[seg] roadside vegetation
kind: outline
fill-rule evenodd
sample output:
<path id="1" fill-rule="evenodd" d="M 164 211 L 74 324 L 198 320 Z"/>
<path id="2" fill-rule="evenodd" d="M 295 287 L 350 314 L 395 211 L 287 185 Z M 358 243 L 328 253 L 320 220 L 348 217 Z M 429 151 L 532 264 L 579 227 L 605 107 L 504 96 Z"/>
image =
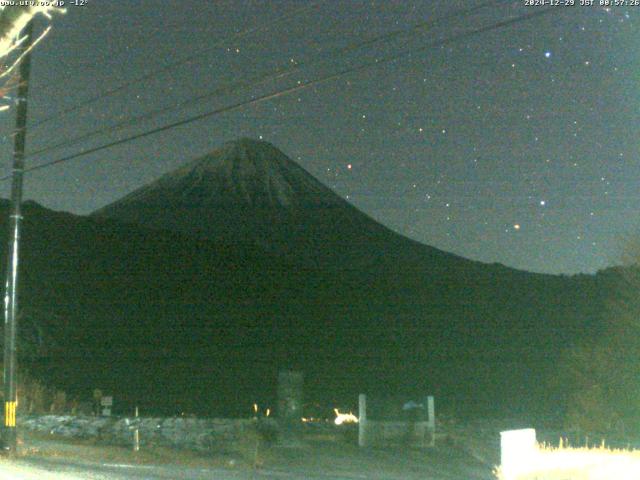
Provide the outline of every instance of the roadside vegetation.
<path id="1" fill-rule="evenodd" d="M 640 381 L 640 358 L 637 354 L 640 350 L 640 269 L 635 261 L 633 266 L 615 269 L 607 273 L 609 288 L 603 301 L 603 324 L 600 331 L 593 334 L 578 344 L 569 346 L 562 357 L 558 377 L 558 388 L 563 388 L 565 407 L 565 429 L 582 432 L 583 437 L 598 436 L 623 441 L 637 437 L 640 432 Z"/>
<path id="2" fill-rule="evenodd" d="M 496 477 L 500 480 L 633 480 L 640 478 L 640 451 L 636 451 L 607 448 L 603 442 L 599 447 L 581 447 L 577 448 L 563 445 L 555 447 L 540 445 L 533 458 L 523 459 L 521 471 L 507 474 L 498 467 L 495 471 Z"/>

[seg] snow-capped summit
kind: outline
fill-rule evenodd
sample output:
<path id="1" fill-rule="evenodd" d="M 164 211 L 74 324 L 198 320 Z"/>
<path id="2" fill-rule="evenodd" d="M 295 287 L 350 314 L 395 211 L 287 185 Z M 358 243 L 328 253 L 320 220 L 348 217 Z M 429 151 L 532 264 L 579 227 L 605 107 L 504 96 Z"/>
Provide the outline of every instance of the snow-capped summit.
<path id="1" fill-rule="evenodd" d="M 172 230 L 226 242 L 259 244 L 269 250 L 311 259 L 315 262 L 333 258 L 365 259 L 368 263 L 374 257 L 373 246 L 383 256 L 383 251 L 396 250 L 400 243 L 404 247 L 415 247 L 415 243 L 391 231 L 352 206 L 320 182 L 269 142 L 247 139 L 241 139 L 226 144 L 207 155 L 166 174 L 154 182 L 95 212 L 93 216 L 104 217 L 157 229 Z M 437 250 L 420 244 L 421 249 Z"/>
<path id="2" fill-rule="evenodd" d="M 244 138 L 237 141 L 227 143 L 210 154 L 194 161 L 162 178 L 158 185 L 177 187 L 196 204 L 224 204 L 233 203 L 260 208 L 296 208 L 308 201 L 335 203 L 334 195 L 303 169 L 270 143 Z"/>
<path id="3" fill-rule="evenodd" d="M 303 204 L 307 201 L 335 203 L 335 195 L 273 145 L 267 142 L 245 138 L 225 144 L 207 155 L 188 163 L 182 167 L 166 174 L 156 181 L 133 192 L 122 199 L 96 212 L 96 215 L 113 217 L 131 222 L 130 214 L 125 213 L 132 206 L 139 207 L 153 204 L 158 208 L 201 208 L 231 205 L 258 208 L 294 208 Z M 148 223 L 150 219 L 138 218 L 135 223 Z"/>

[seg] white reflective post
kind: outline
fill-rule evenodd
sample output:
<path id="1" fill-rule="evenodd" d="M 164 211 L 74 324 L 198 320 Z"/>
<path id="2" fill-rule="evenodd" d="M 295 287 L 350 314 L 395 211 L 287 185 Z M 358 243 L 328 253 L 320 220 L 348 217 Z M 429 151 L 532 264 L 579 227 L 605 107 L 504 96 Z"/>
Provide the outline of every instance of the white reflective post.
<path id="1" fill-rule="evenodd" d="M 501 432 L 501 468 L 504 480 L 509 480 L 515 478 L 519 473 L 527 471 L 530 467 L 535 465 L 538 448 L 537 448 L 535 428 L 515 430 Z"/>
<path id="2" fill-rule="evenodd" d="M 435 415 L 434 396 L 428 396 L 427 399 L 428 424 L 427 425 L 430 432 L 431 436 L 430 446 L 435 446 L 435 434 L 436 426 L 435 419 Z"/>
<path id="3" fill-rule="evenodd" d="M 360 448 L 366 446 L 366 422 L 367 424 L 366 415 L 366 394 L 360 394 L 359 397 L 358 422 L 358 444 Z"/>

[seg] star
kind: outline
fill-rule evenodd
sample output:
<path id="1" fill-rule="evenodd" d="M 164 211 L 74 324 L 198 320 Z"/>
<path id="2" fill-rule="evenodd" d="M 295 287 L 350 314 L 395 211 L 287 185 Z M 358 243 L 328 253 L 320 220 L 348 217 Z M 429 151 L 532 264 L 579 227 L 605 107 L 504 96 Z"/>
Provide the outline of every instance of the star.
<path id="1" fill-rule="evenodd" d="M 169 129 L 162 149 L 152 138 L 131 143 L 133 157 L 153 157 L 153 162 L 138 162 L 134 180 L 114 167 L 114 183 L 124 187 L 105 191 L 98 201 L 88 194 L 104 183 L 87 161 L 68 162 L 69 175 L 33 175 L 33 196 L 48 206 L 57 206 L 76 212 L 92 210 L 117 199 L 137 187 L 157 173 L 168 171 L 211 150 L 219 143 L 253 131 L 256 139 L 266 138 L 303 167 L 317 173 L 344 198 L 358 196 L 366 210 L 384 223 L 402 227 L 407 219 L 404 214 L 419 209 L 410 228 L 419 242 L 475 255 L 481 260 L 497 259 L 513 267 L 559 273 L 588 272 L 607 265 L 579 257 L 573 250 L 561 250 L 574 241 L 581 228 L 592 227 L 584 245 L 596 241 L 602 255 L 615 241 L 615 228 L 626 223 L 632 197 L 640 148 L 632 133 L 637 110 L 628 89 L 620 87 L 631 73 L 636 58 L 621 46 L 633 43 L 632 23 L 640 18 L 632 9 L 598 9 L 597 15 L 578 9 L 566 19 L 559 14 L 553 22 L 526 21 L 522 24 L 536 33 L 535 41 L 521 29 L 497 28 L 489 44 L 480 35 L 451 49 L 448 45 L 395 59 L 392 67 L 361 69 L 306 89 L 305 83 L 356 65 L 356 56 L 335 56 L 336 63 L 312 69 L 299 68 L 326 48 L 309 33 L 323 27 L 348 43 L 360 41 L 346 26 L 360 21 L 363 32 L 385 18 L 406 28 L 406 19 L 394 18 L 383 2 L 370 2 L 366 18 L 346 1 L 335 8 L 345 15 L 344 26 L 331 24 L 331 14 L 299 18 L 301 35 L 295 43 L 278 34 L 234 38 L 226 43 L 225 66 L 207 55 L 183 66 L 185 75 L 169 75 L 160 82 L 133 83 L 130 92 L 91 104 L 74 116 L 60 118 L 60 127 L 66 131 L 107 127 L 191 96 L 217 91 L 219 83 L 251 73 L 254 61 L 257 78 L 274 73 L 283 83 L 269 82 L 246 98 L 287 87 L 300 87 L 260 102 L 260 109 L 243 108 L 236 119 L 218 117 L 221 124 L 194 130 L 189 142 L 181 142 L 179 132 Z M 106 87 L 135 80 L 135 70 L 115 72 L 106 65 L 72 86 L 78 101 L 91 96 L 84 88 Z M 41 57 L 43 72 L 55 73 L 60 64 L 78 65 L 71 50 L 57 49 L 66 34 L 61 30 L 46 40 L 62 57 L 54 61 Z M 158 60 L 172 53 L 166 48 L 155 55 L 155 45 L 132 46 L 139 69 L 153 71 Z M 66 107 L 54 95 L 45 102 L 33 102 L 33 124 Z M 363 62 L 393 55 L 406 47 L 370 43 Z M 228 14 L 229 27 L 239 33 L 250 8 L 241 3 Z M 109 50 L 105 30 L 97 31 L 96 58 L 108 58 Z M 42 124 L 42 141 L 34 137 L 34 152 L 56 135 L 53 125 Z M 516 253 L 499 241 L 528 241 L 527 250 Z M 110 168 L 120 154 L 108 148 L 102 163 Z M 188 50 L 192 42 L 176 37 L 175 53 Z M 197 28 L 192 32 L 199 44 L 208 41 L 206 33 Z M 413 1 L 423 15 L 432 15 L 425 2 Z M 278 9 L 264 1 L 263 13 L 276 15 Z M 76 196 L 61 195 L 68 180 Z M 447 236 L 455 221 L 461 232 Z M 0 145 L 7 146 L 11 139 L 0 136 Z M 476 238 L 497 240 L 477 245 Z M 90 26 L 80 22 L 79 28 L 84 34 Z M 182 119 L 182 111 L 175 110 L 175 121 Z M 435 55 L 446 55 L 446 61 L 435 61 Z M 218 68 L 230 78 L 214 75 Z M 221 96 L 220 104 L 235 101 Z M 87 185 L 83 193 L 76 185 Z"/>

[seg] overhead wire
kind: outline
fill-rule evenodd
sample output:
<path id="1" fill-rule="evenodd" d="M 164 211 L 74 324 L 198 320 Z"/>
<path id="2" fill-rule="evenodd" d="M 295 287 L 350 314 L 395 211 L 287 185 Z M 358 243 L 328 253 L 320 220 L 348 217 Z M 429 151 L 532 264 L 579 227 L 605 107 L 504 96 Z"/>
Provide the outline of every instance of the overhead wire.
<path id="1" fill-rule="evenodd" d="M 389 63 L 412 54 L 432 48 L 439 47 L 480 34 L 520 23 L 546 15 L 553 11 L 558 11 L 558 8 L 550 7 L 486 26 L 432 42 L 420 48 L 408 50 L 349 68 L 281 90 L 265 94 L 249 100 L 239 102 L 207 112 L 196 115 L 114 141 L 25 169 L 25 173 L 44 169 L 110 148 L 127 143 L 191 123 L 223 113 L 235 110 L 269 100 L 307 88 L 311 86 L 328 82 L 347 75 Z M 0 182 L 10 179 L 11 175 L 0 177 Z"/>
<path id="2" fill-rule="evenodd" d="M 97 129 L 37 150 L 30 152 L 27 158 L 36 156 L 54 150 L 75 145 L 89 139 L 100 135 L 113 133 L 134 124 L 149 120 L 163 114 L 197 104 L 203 100 L 215 97 L 225 93 L 231 93 L 239 89 L 250 87 L 255 87 L 268 82 L 278 80 L 299 71 L 327 60 L 327 58 L 321 58 L 306 62 L 300 62 L 294 65 L 289 65 L 279 68 L 272 72 L 261 75 L 249 80 L 233 82 L 219 87 L 213 90 L 178 103 L 140 114 L 105 127 Z M 345 54 L 363 47 L 386 41 L 424 29 L 455 17 L 463 18 L 488 7 L 507 2 L 509 0 L 491 0 L 471 8 L 461 9 L 438 18 L 421 22 L 409 28 L 378 35 L 360 42 L 353 43 L 333 50 L 324 54 L 333 56 Z"/>
<path id="3" fill-rule="evenodd" d="M 164 73 L 197 59 L 204 52 L 218 48 L 230 39 L 225 38 L 203 48 L 197 50 L 191 54 L 181 59 L 162 66 L 159 68 L 151 70 L 141 75 L 102 92 L 80 103 L 65 108 L 31 125 L 30 128 L 36 128 L 53 120 L 55 120 L 116 94 L 136 84 L 155 78 Z M 317 1 L 282 15 L 269 24 L 265 24 L 254 27 L 248 28 L 233 35 L 234 40 L 240 39 L 248 35 L 262 31 L 266 31 L 279 22 L 293 18 L 297 15 L 310 9 L 317 6 Z"/>
<path id="4" fill-rule="evenodd" d="M 143 35 L 136 31 L 127 37 L 128 42 L 122 46 L 117 48 L 109 53 L 108 63 L 121 63 L 122 60 L 121 55 L 125 52 L 129 52 L 132 42 L 137 47 L 152 42 L 157 42 L 157 37 L 158 32 L 171 29 L 173 25 L 162 24 L 162 30 L 158 30 L 149 35 Z M 45 95 L 50 92 L 58 91 L 57 85 L 66 80 L 62 79 L 58 76 L 50 80 L 48 84 L 43 86 L 41 90 Z M 73 69 L 94 69 L 102 64 L 93 59 L 93 60 L 74 64 Z M 59 34 L 61 30 L 57 30 Z"/>

